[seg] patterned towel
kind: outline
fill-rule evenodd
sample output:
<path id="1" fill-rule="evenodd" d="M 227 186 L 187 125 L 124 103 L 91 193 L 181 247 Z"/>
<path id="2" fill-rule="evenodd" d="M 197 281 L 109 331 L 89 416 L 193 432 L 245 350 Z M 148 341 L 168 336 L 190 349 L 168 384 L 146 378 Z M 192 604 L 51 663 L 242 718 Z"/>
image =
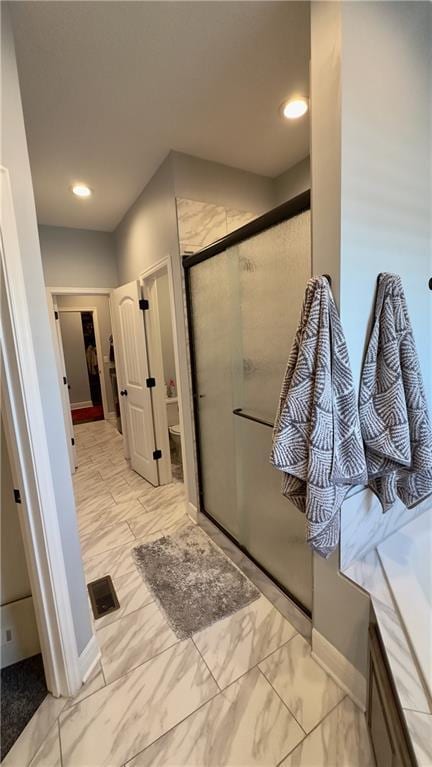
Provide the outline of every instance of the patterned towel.
<path id="1" fill-rule="evenodd" d="M 384 511 L 388 510 L 398 497 L 409 507 L 432 492 L 432 432 L 420 366 L 400 276 L 386 273 L 380 277 L 375 306 L 374 322 L 363 367 L 360 390 L 360 416 L 362 433 L 365 446 L 369 481 L 368 485 L 381 501 Z"/>
<path id="2" fill-rule="evenodd" d="M 307 516 L 307 539 L 311 547 L 324 557 L 328 557 L 338 544 L 340 529 L 340 507 L 350 486 L 367 481 L 367 474 L 355 393 L 346 344 L 339 317 L 327 279 L 323 277 L 315 277 L 308 282 L 300 320 L 283 383 L 273 436 L 273 444 L 270 462 L 285 474 L 282 485 L 282 493 Z"/>

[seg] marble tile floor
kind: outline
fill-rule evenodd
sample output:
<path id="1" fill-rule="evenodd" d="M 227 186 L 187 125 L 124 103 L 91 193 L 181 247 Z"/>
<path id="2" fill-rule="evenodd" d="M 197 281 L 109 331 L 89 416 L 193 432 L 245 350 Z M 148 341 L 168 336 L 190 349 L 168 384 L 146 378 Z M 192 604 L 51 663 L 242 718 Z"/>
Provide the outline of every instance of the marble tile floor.
<path id="1" fill-rule="evenodd" d="M 84 566 L 87 582 L 110 573 L 121 604 L 120 610 L 94 622 L 102 660 L 77 696 L 71 700 L 56 700 L 49 695 L 4 761 L 5 767 L 127 767 L 158 765 L 178 767 L 245 767 L 278 765 L 304 767 L 372 767 L 373 761 L 364 716 L 311 657 L 310 645 L 263 594 L 253 603 L 186 640 L 179 641 L 136 569 L 131 550 L 137 544 L 156 539 L 177 526 L 192 523 L 186 515 L 184 489 L 181 482 L 155 489 L 130 470 L 122 455 L 122 438 L 111 424 L 101 421 L 76 426 L 77 455 L 81 465 L 74 478 Z"/>

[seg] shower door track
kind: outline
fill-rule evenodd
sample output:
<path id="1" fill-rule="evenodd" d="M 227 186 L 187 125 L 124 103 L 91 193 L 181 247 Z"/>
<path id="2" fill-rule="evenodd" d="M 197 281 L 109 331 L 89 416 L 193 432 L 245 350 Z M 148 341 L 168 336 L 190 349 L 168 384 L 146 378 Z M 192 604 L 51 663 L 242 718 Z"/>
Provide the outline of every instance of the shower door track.
<path id="1" fill-rule="evenodd" d="M 194 336 L 190 271 L 194 266 L 221 253 L 227 249 L 276 226 L 310 209 L 310 189 L 258 217 L 231 233 L 191 255 L 183 256 L 182 262 L 185 278 L 186 305 L 191 369 L 194 422 L 198 479 L 199 511 L 205 516 L 277 586 L 301 611 L 304 615 L 311 619 L 312 612 L 273 575 L 220 523 L 205 509 L 201 455 L 197 377 Z M 272 423 L 246 413 L 240 408 L 236 408 L 232 414 L 272 427 Z"/>

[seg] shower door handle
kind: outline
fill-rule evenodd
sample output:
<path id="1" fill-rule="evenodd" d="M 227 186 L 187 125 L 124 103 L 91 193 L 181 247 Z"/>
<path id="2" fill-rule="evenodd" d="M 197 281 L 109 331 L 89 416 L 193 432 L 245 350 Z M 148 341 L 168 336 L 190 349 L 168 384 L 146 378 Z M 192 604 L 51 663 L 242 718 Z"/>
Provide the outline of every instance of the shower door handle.
<path id="1" fill-rule="evenodd" d="M 274 428 L 274 424 L 271 422 L 263 419 L 259 417 L 252 414 L 245 413 L 242 408 L 237 408 L 232 411 L 234 415 L 238 416 L 243 418 L 260 424 L 270 428 Z"/>

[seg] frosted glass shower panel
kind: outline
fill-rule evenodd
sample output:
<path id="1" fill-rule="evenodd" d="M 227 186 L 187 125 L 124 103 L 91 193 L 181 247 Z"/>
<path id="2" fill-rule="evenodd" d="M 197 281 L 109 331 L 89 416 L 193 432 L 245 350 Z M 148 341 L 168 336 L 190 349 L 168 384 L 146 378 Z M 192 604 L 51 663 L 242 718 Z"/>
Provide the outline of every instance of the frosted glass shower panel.
<path id="1" fill-rule="evenodd" d="M 243 383 L 242 400 L 238 405 L 244 409 L 273 421 L 276 412 L 282 381 L 295 333 L 303 299 L 306 283 L 311 273 L 310 211 L 306 211 L 238 245 L 242 350 L 243 360 Z"/>
<path id="2" fill-rule="evenodd" d="M 308 210 L 190 267 L 189 272 L 195 360 L 202 508 L 218 523 L 308 611 L 312 607 L 312 555 L 306 543 L 304 515 L 281 495 L 282 475 L 269 464 L 273 424 L 278 404 L 282 381 L 296 330 L 306 284 L 311 272 L 310 215 Z"/>
<path id="3" fill-rule="evenodd" d="M 271 466 L 268 459 L 271 449 L 272 431 L 269 427 L 238 416 L 235 423 L 236 431 L 238 486 L 238 501 L 241 511 L 241 542 L 252 556 L 307 609 L 312 608 L 312 554 L 306 542 L 305 516 L 297 509 L 281 493 L 281 474 Z"/>
<path id="4" fill-rule="evenodd" d="M 197 265 L 190 271 L 191 286 L 196 379 L 196 393 L 198 405 L 202 485 L 206 511 L 235 537 L 239 537 L 239 511 L 237 502 L 234 429 L 233 418 L 233 393 L 236 389 L 235 375 L 238 368 L 234 356 L 240 357 L 236 351 L 236 322 L 234 316 L 238 302 L 238 262 L 235 254 L 224 253 Z"/>

